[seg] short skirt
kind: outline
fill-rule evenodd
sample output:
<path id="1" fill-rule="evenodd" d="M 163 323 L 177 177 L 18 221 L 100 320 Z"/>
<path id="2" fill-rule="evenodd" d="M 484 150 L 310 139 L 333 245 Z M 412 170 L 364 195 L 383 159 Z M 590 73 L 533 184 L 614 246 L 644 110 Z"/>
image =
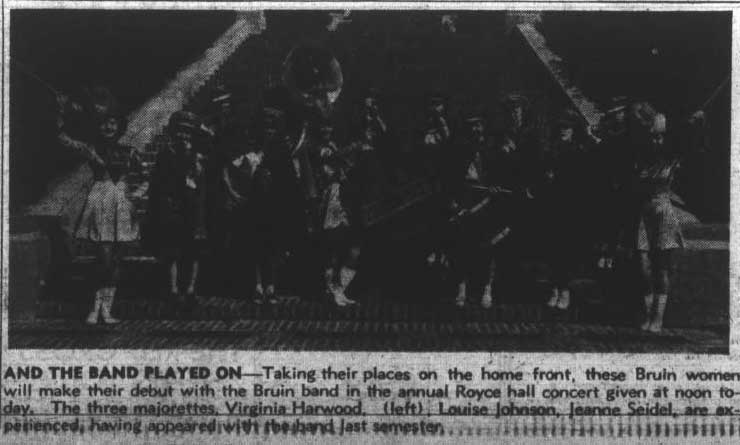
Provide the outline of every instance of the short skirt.
<path id="1" fill-rule="evenodd" d="M 669 250 L 669 249 L 684 248 L 684 241 L 678 218 L 668 195 L 661 195 L 648 200 L 641 209 L 637 235 L 637 250 L 642 251 Z"/>
<path id="2" fill-rule="evenodd" d="M 123 180 L 115 184 L 111 179 L 95 181 L 88 195 L 84 208 L 75 233 L 76 238 L 97 242 L 131 242 L 139 239 L 139 227 L 135 217 L 135 210 L 133 205 L 126 195 L 127 185 Z"/>

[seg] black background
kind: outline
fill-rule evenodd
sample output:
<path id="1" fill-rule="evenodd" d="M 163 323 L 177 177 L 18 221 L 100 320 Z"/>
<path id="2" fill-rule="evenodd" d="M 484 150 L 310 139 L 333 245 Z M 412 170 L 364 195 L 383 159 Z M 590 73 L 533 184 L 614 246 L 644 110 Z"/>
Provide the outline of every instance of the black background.
<path id="1" fill-rule="evenodd" d="M 440 23 L 442 11 L 354 11 L 351 24 L 341 26 L 337 32 L 327 33 L 328 12 L 307 11 L 268 12 L 268 29 L 260 39 L 267 48 L 264 59 L 246 61 L 276 72 L 290 47 L 313 39 L 333 49 L 343 66 L 346 84 L 336 111 L 339 139 L 349 139 L 348 119 L 365 89 L 373 87 L 381 89 L 386 116 L 399 135 L 399 145 L 410 144 L 427 94 L 438 91 L 448 94 L 454 113 L 473 106 L 493 109 L 501 94 L 500 75 L 509 67 L 504 48 L 505 13 L 458 11 L 458 33 L 444 33 Z M 589 97 L 604 105 L 610 96 L 621 94 L 649 100 L 671 117 L 683 117 L 703 102 L 730 71 L 731 13 L 709 13 L 545 12 L 540 27 L 553 50 L 565 59 L 570 75 Z M 224 11 L 144 11 L 14 10 L 11 14 L 11 56 L 59 90 L 73 93 L 94 82 L 109 85 L 128 113 L 162 88 L 180 68 L 197 58 L 232 23 L 235 13 Z M 14 209 L 38 199 L 49 181 L 72 163 L 63 154 L 53 152 L 54 96 L 17 69 L 11 69 L 11 204 Z M 729 91 L 727 87 L 709 109 L 712 126 L 713 152 L 693 163 L 690 185 L 681 187 L 692 207 L 705 221 L 729 220 Z M 255 77 L 254 83 L 265 82 L 264 77 Z"/>

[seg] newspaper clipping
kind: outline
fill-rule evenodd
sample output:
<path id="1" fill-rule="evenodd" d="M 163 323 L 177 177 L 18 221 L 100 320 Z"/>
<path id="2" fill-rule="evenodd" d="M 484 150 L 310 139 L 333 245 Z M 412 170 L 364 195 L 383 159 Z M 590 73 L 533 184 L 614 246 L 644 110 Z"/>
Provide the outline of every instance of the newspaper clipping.
<path id="1" fill-rule="evenodd" d="M 41 1 L 8 0 L 2 7 L 2 302 L 0 366 L 0 443 L 103 443 L 440 442 L 731 442 L 740 439 L 740 366 L 736 365 L 737 261 L 731 251 L 737 184 L 737 102 L 738 27 L 731 2 L 492 2 L 360 3 Z"/>

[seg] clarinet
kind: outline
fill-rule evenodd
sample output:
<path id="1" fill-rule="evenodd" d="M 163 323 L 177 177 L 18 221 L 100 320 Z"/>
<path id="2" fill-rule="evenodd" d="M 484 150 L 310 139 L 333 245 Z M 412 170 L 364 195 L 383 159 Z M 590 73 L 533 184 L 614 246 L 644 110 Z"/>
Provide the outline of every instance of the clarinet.
<path id="1" fill-rule="evenodd" d="M 308 134 L 308 122 L 304 121 L 300 135 L 296 144 L 292 151 L 291 156 L 296 175 L 300 183 L 303 193 L 305 226 L 308 233 L 312 233 L 316 231 L 318 215 L 318 200 L 319 194 L 315 174 L 313 167 L 309 159 L 307 147 Z"/>

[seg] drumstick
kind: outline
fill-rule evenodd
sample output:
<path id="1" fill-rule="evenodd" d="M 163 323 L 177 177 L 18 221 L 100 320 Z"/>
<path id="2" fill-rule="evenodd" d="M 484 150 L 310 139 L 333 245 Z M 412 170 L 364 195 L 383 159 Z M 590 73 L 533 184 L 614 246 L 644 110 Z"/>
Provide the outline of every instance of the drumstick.
<path id="1" fill-rule="evenodd" d="M 469 209 L 464 209 L 460 211 L 455 215 L 448 220 L 452 222 L 460 218 L 467 213 L 468 214 L 473 214 L 479 211 L 489 203 L 490 203 L 491 199 L 490 197 L 486 197 L 481 201 L 477 204 Z"/>

